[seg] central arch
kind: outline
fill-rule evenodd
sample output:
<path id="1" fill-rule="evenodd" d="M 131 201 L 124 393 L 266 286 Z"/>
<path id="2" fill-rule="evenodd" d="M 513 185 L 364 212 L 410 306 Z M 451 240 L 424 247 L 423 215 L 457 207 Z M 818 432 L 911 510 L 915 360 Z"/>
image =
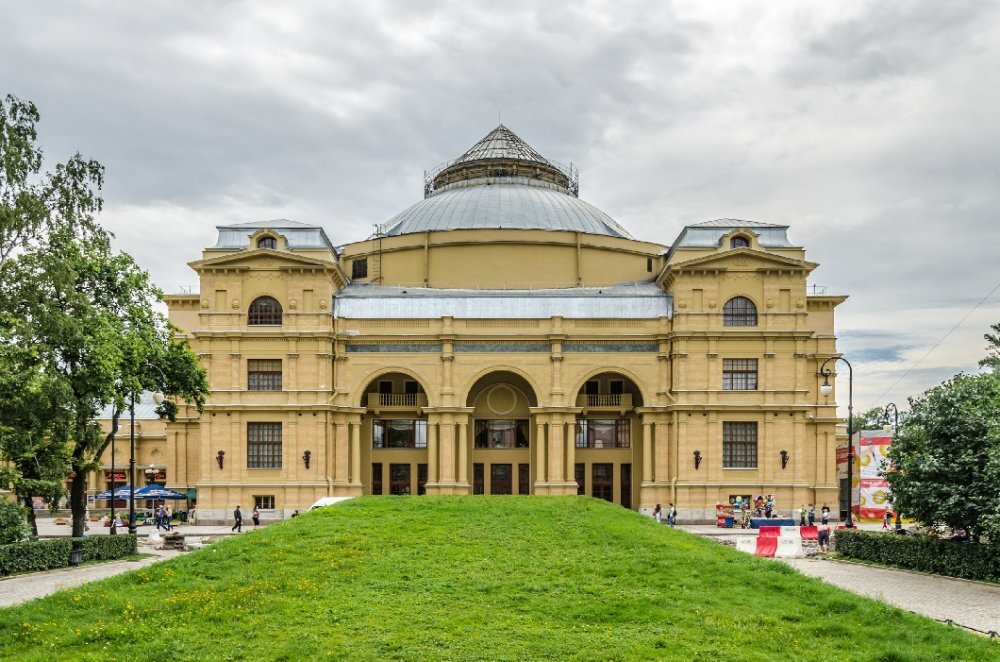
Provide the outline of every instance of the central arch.
<path id="1" fill-rule="evenodd" d="M 531 450 L 533 443 L 532 408 L 537 407 L 538 399 L 534 388 L 524 376 L 510 370 L 495 369 L 479 377 L 467 391 L 465 405 L 471 410 L 467 438 L 459 440 L 468 450 L 472 482 L 472 494 L 530 494 L 533 481 Z"/>
<path id="2" fill-rule="evenodd" d="M 361 460 L 368 476 L 364 483 L 363 494 L 390 495 L 425 494 L 428 480 L 428 420 L 424 410 L 428 405 L 427 393 L 421 380 L 408 369 L 390 368 L 368 376 L 358 404 L 365 409 L 361 427 Z"/>

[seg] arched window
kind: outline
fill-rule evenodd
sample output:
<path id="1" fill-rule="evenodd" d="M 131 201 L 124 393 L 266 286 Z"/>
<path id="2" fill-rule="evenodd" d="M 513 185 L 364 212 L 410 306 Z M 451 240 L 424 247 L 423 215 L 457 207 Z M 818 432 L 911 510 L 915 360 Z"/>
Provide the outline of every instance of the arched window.
<path id="1" fill-rule="evenodd" d="M 278 301 L 271 297 L 267 296 L 263 296 L 256 299 L 251 303 L 248 314 L 248 325 L 282 325 L 282 308 Z"/>
<path id="2" fill-rule="evenodd" d="M 746 237 L 737 235 L 731 238 L 730 245 L 732 249 L 742 248 L 750 246 L 750 242 Z"/>
<path id="3" fill-rule="evenodd" d="M 726 302 L 723 309 L 723 322 L 724 326 L 757 326 L 757 310 L 755 305 L 752 301 L 745 297 L 737 296 Z"/>
<path id="4" fill-rule="evenodd" d="M 269 236 L 264 236 L 259 239 L 257 243 L 257 248 L 269 249 L 273 250 L 277 248 L 277 243 L 276 238 Z"/>

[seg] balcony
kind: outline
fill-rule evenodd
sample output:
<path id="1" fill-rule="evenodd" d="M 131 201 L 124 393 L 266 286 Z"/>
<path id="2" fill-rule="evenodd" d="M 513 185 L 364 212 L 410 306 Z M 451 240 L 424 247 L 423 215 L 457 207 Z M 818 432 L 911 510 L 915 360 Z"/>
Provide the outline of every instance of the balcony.
<path id="1" fill-rule="evenodd" d="M 628 393 L 621 394 L 578 394 L 575 406 L 583 408 L 585 414 L 589 411 L 597 412 L 608 411 L 616 411 L 623 414 L 633 408 L 632 394 Z"/>
<path id="2" fill-rule="evenodd" d="M 368 393 L 367 406 L 369 410 L 377 414 L 383 411 L 414 411 L 427 406 L 427 398 L 425 393 Z"/>

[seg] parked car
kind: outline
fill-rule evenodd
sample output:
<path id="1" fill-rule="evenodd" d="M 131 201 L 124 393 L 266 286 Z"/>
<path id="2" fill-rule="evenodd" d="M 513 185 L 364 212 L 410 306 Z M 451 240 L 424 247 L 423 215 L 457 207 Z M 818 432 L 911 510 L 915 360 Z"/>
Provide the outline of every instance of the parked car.
<path id="1" fill-rule="evenodd" d="M 319 508 L 332 505 L 349 499 L 353 497 L 322 497 L 309 507 L 309 511 Z"/>

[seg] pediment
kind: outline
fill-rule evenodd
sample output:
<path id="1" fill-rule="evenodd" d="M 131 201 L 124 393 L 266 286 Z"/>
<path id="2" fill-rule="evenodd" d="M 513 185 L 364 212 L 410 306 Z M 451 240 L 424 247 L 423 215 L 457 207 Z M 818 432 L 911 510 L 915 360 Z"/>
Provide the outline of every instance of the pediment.
<path id="1" fill-rule="evenodd" d="M 231 253 L 217 257 L 200 260 L 189 263 L 191 267 L 197 271 L 208 269 L 263 270 L 280 270 L 292 268 L 337 269 L 338 265 L 334 262 L 304 256 L 286 252 L 276 251 L 268 249 L 256 249 Z"/>
<path id="2" fill-rule="evenodd" d="M 702 256 L 686 261 L 673 263 L 667 266 L 666 271 L 695 270 L 758 271 L 763 270 L 799 270 L 812 271 L 819 265 L 812 262 L 791 258 L 749 248 L 733 249 Z"/>

